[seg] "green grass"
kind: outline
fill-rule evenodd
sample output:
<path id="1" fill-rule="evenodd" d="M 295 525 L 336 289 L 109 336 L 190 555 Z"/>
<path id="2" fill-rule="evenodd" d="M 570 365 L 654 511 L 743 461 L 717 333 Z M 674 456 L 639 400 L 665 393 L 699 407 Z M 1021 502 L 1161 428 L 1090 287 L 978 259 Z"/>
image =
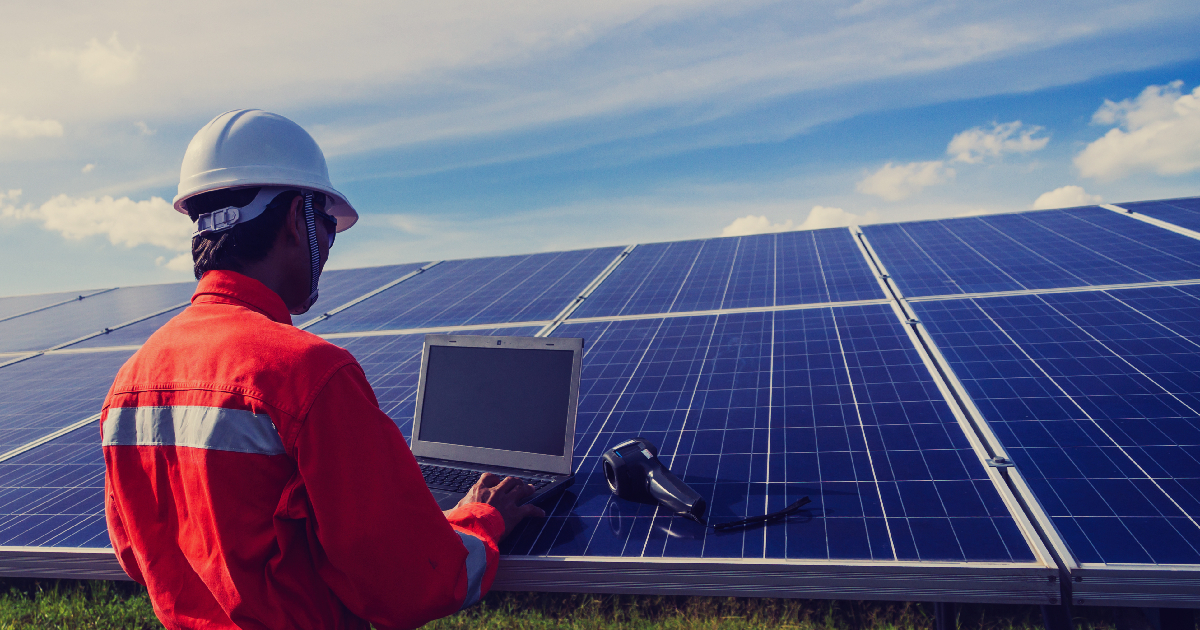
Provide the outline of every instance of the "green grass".
<path id="1" fill-rule="evenodd" d="M 476 607 L 425 626 L 431 630 L 613 630 L 617 629 L 710 630 L 750 630 L 782 628 L 801 630 L 933 630 L 934 622 L 932 604 L 717 597 L 591 595 L 499 592 L 490 594 Z M 146 629 L 162 627 L 154 616 L 145 590 L 136 584 L 96 581 L 0 579 L 0 630 L 37 629 Z M 1029 630 L 1042 627 L 1040 608 L 1032 606 L 962 605 L 957 608 L 961 630 Z M 1149 625 L 1135 609 L 1076 608 L 1076 630 L 1149 630 Z"/>

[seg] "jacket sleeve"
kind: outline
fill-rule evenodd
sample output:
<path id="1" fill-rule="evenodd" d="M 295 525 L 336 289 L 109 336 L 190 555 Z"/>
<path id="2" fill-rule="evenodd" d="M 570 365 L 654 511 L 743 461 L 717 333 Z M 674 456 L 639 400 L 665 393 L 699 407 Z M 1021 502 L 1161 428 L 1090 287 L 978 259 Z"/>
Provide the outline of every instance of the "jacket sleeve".
<path id="1" fill-rule="evenodd" d="M 351 611 L 382 629 L 417 627 L 474 603 L 490 588 L 498 561 L 497 541 L 504 531 L 503 517 L 491 506 L 477 503 L 444 515 L 424 482 L 417 463 L 397 426 L 381 411 L 358 363 L 350 363 L 337 370 L 316 396 L 296 435 L 295 452 L 299 475 L 311 510 L 310 537 L 314 537 L 314 560 L 323 579 Z"/>

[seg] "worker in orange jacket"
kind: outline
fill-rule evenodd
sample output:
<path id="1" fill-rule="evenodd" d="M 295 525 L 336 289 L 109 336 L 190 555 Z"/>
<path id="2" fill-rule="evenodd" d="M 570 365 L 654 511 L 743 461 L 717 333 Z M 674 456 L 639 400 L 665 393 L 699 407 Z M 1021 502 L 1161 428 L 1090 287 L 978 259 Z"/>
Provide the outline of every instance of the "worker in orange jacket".
<path id="1" fill-rule="evenodd" d="M 276 628 L 383 629 L 416 627 L 477 602 L 489 589 L 497 569 L 499 540 L 525 517 L 544 515 L 534 505 L 517 506 L 534 489 L 515 479 L 484 475 L 454 510 L 440 512 L 398 427 L 381 411 L 361 367 L 349 352 L 292 326 L 291 315 L 306 312 L 317 298 L 317 282 L 335 236 L 358 220 L 356 210 L 330 185 L 323 153 L 305 130 L 286 118 L 254 109 L 223 113 L 198 132 L 185 153 L 175 208 L 197 223 L 192 246 L 198 286 L 190 306 L 156 332 L 120 370 L 102 409 L 102 436 L 106 470 L 106 514 L 111 541 L 124 571 L 147 588 L 156 613 L 167 628 Z"/>

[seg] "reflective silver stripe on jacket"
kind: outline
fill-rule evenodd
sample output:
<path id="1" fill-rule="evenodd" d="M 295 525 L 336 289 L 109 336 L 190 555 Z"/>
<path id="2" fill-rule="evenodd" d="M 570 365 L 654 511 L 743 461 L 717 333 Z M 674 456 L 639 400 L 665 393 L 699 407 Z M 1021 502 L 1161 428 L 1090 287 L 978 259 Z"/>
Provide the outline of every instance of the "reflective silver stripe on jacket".
<path id="1" fill-rule="evenodd" d="M 134 407 L 110 408 L 103 427 L 103 446 L 131 445 L 142 446 L 176 446 L 266 455 L 279 455 L 285 452 L 282 442 L 269 416 L 244 410 L 195 406 L 171 406 L 167 407 Z"/>
<path id="2" fill-rule="evenodd" d="M 468 556 L 466 560 L 466 567 L 468 578 L 467 596 L 462 606 L 462 610 L 480 601 L 482 583 L 487 566 L 486 548 L 483 542 L 475 536 L 461 532 L 457 532 L 468 552 Z"/>

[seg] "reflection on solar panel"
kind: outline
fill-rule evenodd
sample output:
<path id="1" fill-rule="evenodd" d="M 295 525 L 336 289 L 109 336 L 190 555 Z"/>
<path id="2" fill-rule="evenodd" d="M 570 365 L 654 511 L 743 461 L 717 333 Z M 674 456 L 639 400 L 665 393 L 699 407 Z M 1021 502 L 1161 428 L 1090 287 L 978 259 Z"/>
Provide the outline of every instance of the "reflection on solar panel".
<path id="1" fill-rule="evenodd" d="M 546 320 L 552 319 L 575 297 L 621 252 L 620 248 L 599 249 L 443 262 L 406 281 L 308 329 L 315 333 L 385 330 Z"/>
<path id="2" fill-rule="evenodd" d="M 188 302 L 195 287 L 194 283 L 185 283 L 128 287 L 101 293 L 29 315 L 0 322 L 0 351 L 39 351 L 146 316 L 163 309 Z"/>
<path id="3" fill-rule="evenodd" d="M 159 328 L 172 318 L 182 312 L 183 306 L 152 317 L 110 331 L 67 346 L 72 349 L 141 345 Z"/>
<path id="4" fill-rule="evenodd" d="M 103 400 L 118 369 L 132 354 L 132 350 L 83 354 L 58 354 L 38 356 L 0 369 L 0 455 L 22 445 L 98 413 Z"/>
<path id="5" fill-rule="evenodd" d="M 1196 198 L 1157 201 L 1122 203 L 1118 207 L 1141 213 L 1177 226 L 1196 231 L 1200 231 L 1200 199 Z"/>
<path id="6" fill-rule="evenodd" d="M 4 320 L 25 315 L 43 309 L 91 295 L 97 294 L 97 290 L 75 292 L 18 296 L 0 298 L 0 320 Z"/>
<path id="7" fill-rule="evenodd" d="M 410 429 L 424 330 L 447 329 L 475 334 L 580 336 L 586 340 L 575 448 L 576 484 L 504 542 L 498 584 L 505 588 L 1053 603 L 1068 589 L 1075 602 L 1190 606 L 1200 580 L 1200 241 L 1139 214 L 1184 224 L 1200 204 L 1187 199 L 1124 205 L 1141 214 L 1084 208 L 866 227 L 863 235 L 840 229 L 689 241 L 612 248 L 328 272 L 323 278 L 321 311 L 296 320 L 357 355 L 383 408 L 406 434 Z M 92 417 L 117 368 L 147 336 L 178 311 L 153 314 L 190 297 L 191 284 L 114 290 L 0 321 L 0 444 L 0 574 L 117 576 L 103 524 L 102 466 Z M 659 445 L 661 458 L 707 500 L 715 523 L 766 513 L 807 495 L 814 503 L 783 523 L 722 533 L 613 497 L 597 465 L 604 449 L 639 434 Z M 62 302 L 59 295 L 0 299 L 0 317 Z M 48 348 L 136 318 L 142 321 L 33 358 L 11 351 Z"/>
<path id="8" fill-rule="evenodd" d="M 1082 208 L 904 224 L 865 226 L 864 231 L 905 296 L 919 296 L 1148 282 L 1200 278 L 1200 242 L 1128 219 L 1100 208 Z"/>
<path id="9" fill-rule="evenodd" d="M 613 273 L 573 314 L 573 318 L 704 311 L 708 310 L 857 300 L 882 298 L 883 294 L 849 233 L 843 229 L 824 230 L 644 245 L 637 247 Z"/>
<path id="10" fill-rule="evenodd" d="M 423 263 L 409 263 L 411 264 L 393 265 L 356 269 L 334 270 L 325 271 L 321 274 L 318 300 L 309 313 L 293 317 L 293 324 L 300 326 L 328 311 L 385 285 L 421 267 Z"/>
<path id="11" fill-rule="evenodd" d="M 1160 323 L 1154 301 L 1182 297 L 1174 288 L 1025 296 L 920 303 L 915 307 L 986 418 L 1080 563 L 1200 564 L 1200 348 L 1194 339 L 1200 331 L 1196 321 Z M 1190 296 L 1192 319 L 1200 312 L 1200 300 Z M 1192 339 L 1173 331 L 1182 327 Z"/>

